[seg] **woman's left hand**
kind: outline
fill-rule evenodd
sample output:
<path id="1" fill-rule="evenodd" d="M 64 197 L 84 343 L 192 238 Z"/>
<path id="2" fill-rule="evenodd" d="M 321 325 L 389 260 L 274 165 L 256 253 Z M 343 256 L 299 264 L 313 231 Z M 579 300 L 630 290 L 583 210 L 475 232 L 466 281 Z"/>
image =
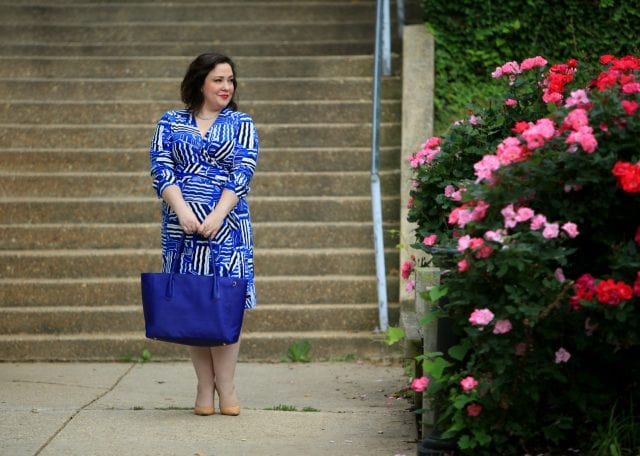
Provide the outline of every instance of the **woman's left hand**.
<path id="1" fill-rule="evenodd" d="M 208 239 L 215 237 L 222 225 L 225 217 L 220 217 L 215 211 L 210 213 L 200 225 L 198 231 L 201 236 Z"/>

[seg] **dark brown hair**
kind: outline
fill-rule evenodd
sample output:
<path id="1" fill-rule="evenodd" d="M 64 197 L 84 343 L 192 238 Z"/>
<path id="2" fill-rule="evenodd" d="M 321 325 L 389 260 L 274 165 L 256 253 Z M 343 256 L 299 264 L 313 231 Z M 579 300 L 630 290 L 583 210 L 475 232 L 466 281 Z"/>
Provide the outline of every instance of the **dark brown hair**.
<path id="1" fill-rule="evenodd" d="M 226 55 L 215 53 L 204 53 L 195 58 L 189 66 L 181 84 L 181 100 L 185 103 L 186 108 L 194 112 L 200 108 L 203 102 L 203 96 L 201 90 L 206 77 L 217 65 L 226 63 L 230 65 L 234 76 L 233 83 L 234 93 L 228 105 L 233 111 L 237 111 L 237 103 L 235 102 L 237 85 L 235 65 L 231 59 Z"/>

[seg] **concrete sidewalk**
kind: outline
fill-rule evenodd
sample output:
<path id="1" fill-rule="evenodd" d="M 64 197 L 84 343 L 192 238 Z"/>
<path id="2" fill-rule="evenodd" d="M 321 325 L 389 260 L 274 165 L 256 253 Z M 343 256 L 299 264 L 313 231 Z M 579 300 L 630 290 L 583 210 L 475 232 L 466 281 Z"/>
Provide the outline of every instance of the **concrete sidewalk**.
<path id="1" fill-rule="evenodd" d="M 145 456 L 240 456 L 244 455 L 285 456 L 303 455 L 376 456 L 413 455 L 416 451 L 414 418 L 409 409 L 410 403 L 403 399 L 389 399 L 390 395 L 407 386 L 407 379 L 401 367 L 351 363 L 272 364 L 242 363 L 238 365 L 236 381 L 243 412 L 237 417 L 222 416 L 200 417 L 192 413 L 196 381 L 191 363 L 150 363 L 145 364 L 53 363 L 0 363 L 0 454 L 8 456 L 36 455 L 49 456 Z M 278 406 L 296 407 L 298 411 L 268 410 Z"/>

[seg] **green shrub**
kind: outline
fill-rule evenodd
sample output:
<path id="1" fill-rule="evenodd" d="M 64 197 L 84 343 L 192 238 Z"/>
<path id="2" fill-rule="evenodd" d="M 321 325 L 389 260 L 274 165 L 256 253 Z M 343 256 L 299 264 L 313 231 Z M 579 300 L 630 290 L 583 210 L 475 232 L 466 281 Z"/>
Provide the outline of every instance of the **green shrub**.
<path id="1" fill-rule="evenodd" d="M 540 57 L 505 64 L 493 73 L 502 83 L 502 96 L 487 103 L 466 120 L 451 127 L 443 137 L 430 138 L 411 159 L 415 179 L 408 219 L 418 224 L 416 248 L 432 255 L 431 261 L 444 269 L 438 293 L 447 299 L 436 315 L 448 317 L 460 342 L 445 353 L 427 353 L 421 359 L 426 378 L 416 383 L 434 403 L 445 436 L 454 439 L 463 454 L 484 455 L 589 453 L 595 435 L 608 434 L 612 404 L 640 404 L 640 100 L 640 58 L 603 56 L 599 65 L 590 66 L 572 59 L 552 66 Z M 623 406 L 627 414 L 617 422 L 638 423 L 637 412 Z M 402 266 L 405 278 L 412 264 Z M 621 453 L 639 450 L 626 447 Z"/>

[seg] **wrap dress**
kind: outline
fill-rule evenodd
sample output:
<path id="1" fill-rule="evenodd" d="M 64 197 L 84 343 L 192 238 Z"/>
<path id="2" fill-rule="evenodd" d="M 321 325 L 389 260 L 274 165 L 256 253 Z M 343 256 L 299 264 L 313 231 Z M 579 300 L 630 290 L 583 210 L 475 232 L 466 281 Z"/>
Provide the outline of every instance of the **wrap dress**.
<path id="1" fill-rule="evenodd" d="M 213 252 L 210 251 L 209 242 L 200 236 L 187 236 L 181 257 L 176 259 L 179 242 L 183 234 L 177 215 L 166 202 L 162 203 L 161 214 L 162 272 L 170 272 L 174 261 L 178 262 L 179 272 L 186 273 L 244 278 L 248 279 L 245 309 L 256 307 L 253 254 L 253 234 L 247 197 L 250 182 L 256 167 L 258 155 L 258 135 L 253 121 L 249 115 L 227 108 L 222 110 L 204 137 L 198 129 L 194 113 L 187 110 L 167 111 L 158 122 L 150 148 L 150 168 L 154 188 L 159 198 L 169 185 L 179 185 L 185 202 L 189 205 L 200 222 L 214 209 L 224 189 L 232 190 L 238 198 L 238 202 L 225 219 L 219 231 L 213 239 Z M 210 270 L 210 254 L 214 259 L 214 271 Z"/>

